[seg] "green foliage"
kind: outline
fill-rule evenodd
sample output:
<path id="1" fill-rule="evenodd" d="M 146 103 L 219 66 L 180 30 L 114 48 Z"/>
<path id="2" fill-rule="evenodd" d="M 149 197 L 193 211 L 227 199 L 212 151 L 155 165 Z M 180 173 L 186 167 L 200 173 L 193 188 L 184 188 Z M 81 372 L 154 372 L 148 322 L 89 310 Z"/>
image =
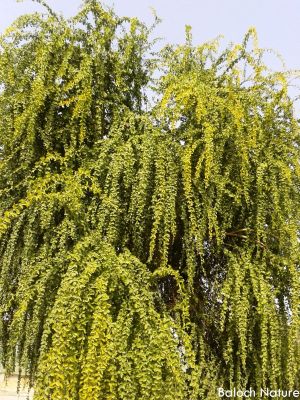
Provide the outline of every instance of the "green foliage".
<path id="1" fill-rule="evenodd" d="M 194 48 L 188 27 L 186 45 L 164 48 L 155 64 L 150 58 L 149 29 L 136 19 L 120 18 L 94 1 L 86 1 L 78 15 L 67 21 L 50 10 L 46 16 L 35 14 L 19 18 L 1 38 L 0 63 L 0 142 L 1 148 L 0 173 L 0 356 L 8 374 L 18 365 L 35 387 L 35 400 L 134 399 L 216 399 L 216 387 L 295 387 L 299 382 L 299 176 L 299 124 L 294 115 L 293 103 L 288 94 L 288 73 L 271 73 L 263 63 L 263 51 L 257 48 L 254 30 L 249 31 L 242 44 L 230 47 L 220 54 L 217 41 Z M 160 77 L 155 84 L 157 99 L 154 107 L 149 107 L 146 94 L 155 68 L 160 68 Z"/>

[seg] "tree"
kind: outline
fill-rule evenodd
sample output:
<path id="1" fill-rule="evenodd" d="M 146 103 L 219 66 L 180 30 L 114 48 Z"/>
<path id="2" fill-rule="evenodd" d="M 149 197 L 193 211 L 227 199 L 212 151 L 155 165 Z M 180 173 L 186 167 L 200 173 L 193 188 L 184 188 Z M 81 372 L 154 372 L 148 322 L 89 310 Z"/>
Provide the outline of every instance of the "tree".
<path id="1" fill-rule="evenodd" d="M 217 41 L 194 48 L 188 27 L 186 44 L 179 46 L 168 46 L 160 53 L 155 66 L 150 54 L 149 29 L 136 19 L 120 18 L 97 2 L 86 0 L 78 16 L 66 21 L 49 9 L 46 16 L 35 14 L 19 18 L 1 39 L 0 68 L 1 151 L 0 206 L 2 215 L 0 229 L 1 361 L 9 374 L 19 364 L 20 372 L 28 374 L 37 400 L 111 399 L 216 399 L 216 387 L 295 387 L 299 382 L 299 168 L 299 127 L 288 92 L 288 74 L 269 72 L 262 62 L 263 51 L 249 42 L 256 34 L 251 29 L 241 45 L 231 46 L 220 54 Z M 154 86 L 157 96 L 156 104 L 147 111 L 147 95 L 154 68 L 160 68 L 160 77 Z"/>

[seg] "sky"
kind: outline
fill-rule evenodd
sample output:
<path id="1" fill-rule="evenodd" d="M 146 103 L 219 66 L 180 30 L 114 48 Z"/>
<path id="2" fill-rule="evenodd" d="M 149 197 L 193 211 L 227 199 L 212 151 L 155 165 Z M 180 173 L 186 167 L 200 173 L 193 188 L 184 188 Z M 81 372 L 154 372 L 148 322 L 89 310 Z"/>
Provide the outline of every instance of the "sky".
<path id="1" fill-rule="evenodd" d="M 194 44 L 199 44 L 212 39 L 220 35 L 224 35 L 224 43 L 241 41 L 249 27 L 254 26 L 258 32 L 259 42 L 261 47 L 274 49 L 282 55 L 289 69 L 300 69 L 300 0 L 295 0 L 155 0 L 107 0 L 103 3 L 114 7 L 119 15 L 136 16 L 149 24 L 153 19 L 151 11 L 151 7 L 155 9 L 158 16 L 162 19 L 162 23 L 157 28 L 155 33 L 158 37 L 163 37 L 165 42 L 180 43 L 184 41 L 185 24 L 191 25 L 193 29 Z M 19 15 L 41 9 L 39 5 L 29 0 L 25 0 L 21 3 L 14 0 L 0 0 L 0 33 Z M 56 11 L 61 12 L 66 16 L 73 16 L 80 7 L 81 0 L 48 0 L 48 4 Z M 269 61 L 277 66 L 275 58 Z"/>
<path id="2" fill-rule="evenodd" d="M 135 16 L 150 24 L 153 20 L 151 8 L 155 9 L 158 16 L 162 19 L 162 23 L 156 28 L 155 36 L 164 38 L 161 43 L 183 43 L 185 34 L 185 24 L 192 25 L 193 39 L 195 45 L 215 38 L 220 35 L 224 35 L 224 45 L 230 42 L 240 42 L 249 27 L 255 27 L 258 33 L 260 47 L 273 49 L 282 55 L 288 69 L 300 69 L 300 0 L 157 0 L 105 0 L 104 3 L 115 8 L 117 14 L 124 16 Z M 28 0 L 21 2 L 14 0 L 0 0 L 0 32 L 4 31 L 16 17 L 22 14 L 43 9 L 40 5 Z M 81 0 L 48 0 L 48 4 L 56 11 L 62 13 L 67 17 L 74 15 L 80 7 Z M 281 64 L 275 56 L 268 56 L 268 65 L 275 69 L 281 69 Z"/>

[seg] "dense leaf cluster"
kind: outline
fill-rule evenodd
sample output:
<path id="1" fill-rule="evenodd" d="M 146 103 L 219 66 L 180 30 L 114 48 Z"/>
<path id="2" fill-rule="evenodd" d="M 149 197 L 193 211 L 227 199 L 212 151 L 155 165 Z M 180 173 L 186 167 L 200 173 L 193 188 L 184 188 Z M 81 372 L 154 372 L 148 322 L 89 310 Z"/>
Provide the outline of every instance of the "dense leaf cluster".
<path id="1" fill-rule="evenodd" d="M 120 18 L 97 2 L 86 0 L 78 15 L 67 21 L 50 10 L 46 16 L 35 14 L 19 18 L 1 38 L 0 59 L 0 214 L 0 359 L 9 374 L 18 365 L 35 385 L 35 400 L 111 400 L 216 399 L 216 387 L 295 387 L 299 382 L 299 248 L 300 130 L 288 92 L 288 74 L 270 72 L 262 62 L 263 52 L 256 45 L 255 31 L 250 30 L 241 44 L 219 51 L 217 41 L 194 48 L 188 28 L 186 44 L 179 46 L 167 46 L 154 61 L 150 55 L 149 29 L 136 19 Z M 157 95 L 154 106 L 149 106 L 150 84 Z M 160 71 L 155 86 L 152 77 L 155 67 Z"/>

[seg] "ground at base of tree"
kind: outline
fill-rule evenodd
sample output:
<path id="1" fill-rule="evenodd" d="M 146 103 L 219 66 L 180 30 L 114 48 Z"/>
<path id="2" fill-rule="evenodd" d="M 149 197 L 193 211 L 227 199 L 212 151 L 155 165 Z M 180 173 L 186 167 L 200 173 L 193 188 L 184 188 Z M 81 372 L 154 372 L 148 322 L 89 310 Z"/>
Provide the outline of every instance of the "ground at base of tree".
<path id="1" fill-rule="evenodd" d="M 4 381 L 4 377 L 3 374 L 0 374 L 0 399 L 3 400 L 25 400 L 29 397 L 27 397 L 28 393 L 26 389 L 21 390 L 19 394 L 17 394 L 17 376 L 13 376 L 9 378 L 7 382 Z M 30 400 L 32 399 L 33 395 L 31 392 L 30 396 Z"/>

